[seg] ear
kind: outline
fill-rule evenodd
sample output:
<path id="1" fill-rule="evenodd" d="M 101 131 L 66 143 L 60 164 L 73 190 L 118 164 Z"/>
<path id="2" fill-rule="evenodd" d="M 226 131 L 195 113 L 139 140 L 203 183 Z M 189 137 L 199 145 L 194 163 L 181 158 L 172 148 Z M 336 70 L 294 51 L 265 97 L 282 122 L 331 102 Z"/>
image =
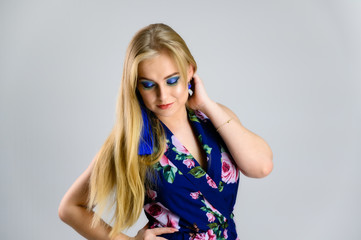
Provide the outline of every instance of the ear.
<path id="1" fill-rule="evenodd" d="M 189 63 L 188 69 L 187 76 L 188 74 L 187 79 L 187 81 L 191 79 L 194 74 L 194 67 L 190 64 Z"/>

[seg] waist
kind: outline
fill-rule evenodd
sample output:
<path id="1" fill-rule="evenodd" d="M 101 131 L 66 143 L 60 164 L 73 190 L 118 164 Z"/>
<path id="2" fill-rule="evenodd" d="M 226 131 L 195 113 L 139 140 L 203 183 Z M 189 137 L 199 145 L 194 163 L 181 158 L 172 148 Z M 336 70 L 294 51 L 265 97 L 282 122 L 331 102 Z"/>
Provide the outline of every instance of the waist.
<path id="1" fill-rule="evenodd" d="M 235 223 L 232 219 L 226 226 L 224 225 L 213 223 L 208 224 L 206 228 L 204 228 L 208 230 L 200 229 L 192 229 L 180 226 L 180 228 L 178 232 L 171 233 L 167 234 L 158 235 L 158 237 L 162 237 L 167 239 L 180 240 L 184 239 L 191 240 L 216 240 L 220 239 L 235 240 L 238 238 L 237 235 Z"/>

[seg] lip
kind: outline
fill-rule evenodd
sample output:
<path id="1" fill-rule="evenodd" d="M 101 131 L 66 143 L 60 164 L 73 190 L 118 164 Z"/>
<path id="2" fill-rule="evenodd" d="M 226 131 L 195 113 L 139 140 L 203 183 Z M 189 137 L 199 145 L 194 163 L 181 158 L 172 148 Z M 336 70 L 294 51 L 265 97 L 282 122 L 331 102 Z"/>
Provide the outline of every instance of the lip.
<path id="1" fill-rule="evenodd" d="M 158 105 L 156 106 L 163 110 L 166 109 L 170 108 L 171 107 L 173 103 L 169 103 L 169 104 Z"/>

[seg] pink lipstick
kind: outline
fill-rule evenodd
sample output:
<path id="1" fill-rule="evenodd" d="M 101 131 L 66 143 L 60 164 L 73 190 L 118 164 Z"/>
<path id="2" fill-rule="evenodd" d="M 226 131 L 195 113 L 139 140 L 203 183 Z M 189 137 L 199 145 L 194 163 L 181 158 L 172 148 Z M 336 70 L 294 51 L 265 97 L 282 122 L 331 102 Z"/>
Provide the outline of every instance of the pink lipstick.
<path id="1" fill-rule="evenodd" d="M 167 109 L 171 107 L 173 103 L 169 103 L 171 104 L 157 105 L 157 107 L 160 107 L 158 108 L 165 110 L 163 109 Z"/>

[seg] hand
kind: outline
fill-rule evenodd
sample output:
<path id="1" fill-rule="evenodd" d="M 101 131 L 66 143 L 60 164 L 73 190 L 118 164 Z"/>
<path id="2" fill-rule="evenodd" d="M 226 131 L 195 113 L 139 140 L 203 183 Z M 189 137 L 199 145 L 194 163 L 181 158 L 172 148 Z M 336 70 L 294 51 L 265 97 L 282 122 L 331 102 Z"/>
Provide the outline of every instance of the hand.
<path id="1" fill-rule="evenodd" d="M 192 88 L 193 90 L 193 95 L 188 98 L 188 102 L 187 103 L 188 107 L 189 107 L 194 110 L 201 110 L 203 113 L 202 108 L 204 108 L 208 103 L 209 105 L 212 101 L 208 96 L 206 92 L 205 88 L 202 81 L 198 75 L 199 74 L 194 73 L 193 78 Z"/>
<path id="2" fill-rule="evenodd" d="M 157 235 L 159 235 L 169 233 L 173 233 L 177 231 L 178 231 L 178 229 L 169 227 L 165 227 L 150 229 L 148 229 L 148 223 L 141 229 L 140 229 L 135 237 L 129 238 L 132 240 L 146 240 L 159 239 L 166 240 L 165 238 L 161 237 L 157 237 Z"/>

